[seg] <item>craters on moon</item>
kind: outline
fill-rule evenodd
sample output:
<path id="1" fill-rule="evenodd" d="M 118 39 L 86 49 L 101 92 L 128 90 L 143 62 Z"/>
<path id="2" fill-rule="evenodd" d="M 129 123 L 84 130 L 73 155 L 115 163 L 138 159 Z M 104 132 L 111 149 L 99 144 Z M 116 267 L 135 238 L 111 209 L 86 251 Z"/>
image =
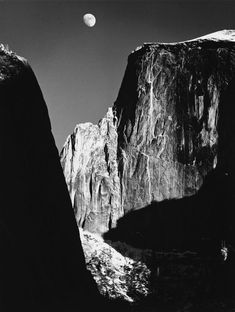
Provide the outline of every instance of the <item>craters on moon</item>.
<path id="1" fill-rule="evenodd" d="M 83 16 L 83 20 L 86 26 L 87 25 L 88 27 L 92 27 L 95 26 L 96 22 L 96 19 L 94 15 L 90 13 L 88 13 Z"/>

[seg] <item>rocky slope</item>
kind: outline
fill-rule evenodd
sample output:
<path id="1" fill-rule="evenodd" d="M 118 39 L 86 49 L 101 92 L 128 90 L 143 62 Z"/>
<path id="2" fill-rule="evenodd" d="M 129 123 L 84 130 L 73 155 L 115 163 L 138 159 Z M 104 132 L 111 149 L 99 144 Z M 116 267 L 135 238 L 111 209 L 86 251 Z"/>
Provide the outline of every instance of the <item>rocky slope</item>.
<path id="1" fill-rule="evenodd" d="M 130 246 L 125 246 L 119 243 L 112 247 L 106 242 L 99 235 L 85 231 L 80 228 L 80 235 L 82 243 L 87 266 L 87 267 L 91 272 L 95 280 L 102 295 L 114 299 L 120 299 L 129 302 L 133 302 L 138 301 L 142 298 L 146 297 L 151 291 L 150 286 L 150 278 L 151 272 L 143 261 L 143 256 L 141 256 L 141 251 L 132 248 L 132 255 L 130 259 L 131 252 L 123 252 L 130 249 Z M 117 251 L 121 246 L 121 252 Z M 133 257 L 133 252 L 137 256 Z"/>
<path id="2" fill-rule="evenodd" d="M 231 181 L 230 188 L 234 180 L 234 165 L 232 159 L 234 153 L 234 144 L 228 137 L 234 127 L 232 120 L 233 112 L 232 102 L 235 98 L 233 93 L 234 83 L 235 49 L 234 38 L 235 30 L 225 30 L 189 41 L 176 43 L 147 43 L 137 49 L 129 56 L 126 70 L 116 102 L 98 126 L 87 124 L 78 125 L 71 136 L 67 140 L 61 153 L 61 161 L 79 225 L 87 230 L 102 233 L 115 226 L 118 219 L 127 213 L 144 207 L 152 203 L 191 196 L 199 190 L 208 172 L 219 171 L 219 176 L 228 175 Z"/>

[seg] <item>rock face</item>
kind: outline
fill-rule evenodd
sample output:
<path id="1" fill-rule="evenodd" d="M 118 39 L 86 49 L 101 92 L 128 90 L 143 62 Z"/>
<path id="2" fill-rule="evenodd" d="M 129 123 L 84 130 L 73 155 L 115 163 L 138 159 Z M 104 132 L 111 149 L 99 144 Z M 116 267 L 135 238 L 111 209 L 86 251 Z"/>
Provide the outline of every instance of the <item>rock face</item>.
<path id="1" fill-rule="evenodd" d="M 146 44 L 140 49 L 130 55 L 126 71 L 120 91 L 114 107 L 118 120 L 118 136 L 119 170 L 120 174 L 122 203 L 125 211 L 143 207 L 152 201 L 161 201 L 165 199 L 178 198 L 194 194 L 202 185 L 203 177 L 221 161 L 218 157 L 219 129 L 218 121 L 221 105 L 230 105 L 221 102 L 222 93 L 226 91 L 234 73 L 234 43 L 223 40 L 219 41 L 198 39 L 194 41 L 175 44 Z"/>
<path id="2" fill-rule="evenodd" d="M 235 51 L 235 30 L 226 30 L 189 41 L 169 44 L 163 43 L 148 43 L 137 49 L 129 56 L 128 63 L 122 84 L 116 102 L 98 127 L 88 124 L 78 125 L 73 133 L 67 140 L 61 154 L 61 159 L 79 225 L 91 231 L 103 232 L 116 225 L 116 220 L 123 214 L 142 208 L 153 202 L 175 199 L 191 196 L 199 190 L 208 172 L 218 170 L 231 178 L 230 186 L 234 185 L 234 166 L 232 158 L 235 154 L 233 140 L 227 137 L 234 127 L 232 120 L 234 95 Z M 93 213 L 96 217 L 92 218 Z"/>
<path id="3" fill-rule="evenodd" d="M 86 302 L 86 309 L 90 312 L 89 301 L 98 298 L 98 292 L 93 280 L 88 273 L 85 266 L 85 262 L 78 231 L 58 154 L 51 131 L 51 127 L 46 105 L 34 74 L 26 60 L 0 46 L 0 95 L 1 99 L 0 112 L 1 119 L 0 126 L 1 144 L 0 157 L 2 166 L 1 171 L 0 212 L 0 310 L 4 312 L 21 311 L 70 311 L 70 307 L 78 308 Z M 89 300 L 87 298 L 89 292 Z"/>
<path id="4" fill-rule="evenodd" d="M 113 114 L 111 107 L 105 116 L 99 123 L 99 125 L 94 125 L 90 123 L 81 124 L 76 127 L 73 134 L 68 138 L 61 153 L 61 160 L 64 171 L 65 178 L 69 189 L 73 205 L 77 219 L 78 225 L 93 232 L 101 233 L 111 227 L 115 227 L 117 221 L 123 214 L 120 193 L 120 180 L 118 175 L 117 156 L 117 136 L 116 125 L 117 121 Z"/>

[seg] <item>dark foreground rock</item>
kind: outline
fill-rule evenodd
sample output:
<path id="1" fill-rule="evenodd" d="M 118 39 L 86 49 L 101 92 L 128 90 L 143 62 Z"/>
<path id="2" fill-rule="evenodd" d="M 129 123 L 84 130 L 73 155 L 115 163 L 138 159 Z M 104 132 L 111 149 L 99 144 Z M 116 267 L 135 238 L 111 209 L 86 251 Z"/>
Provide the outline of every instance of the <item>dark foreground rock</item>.
<path id="1" fill-rule="evenodd" d="M 1 148 L 0 152 L 1 166 L 0 213 L 0 310 L 4 312 L 27 311 L 69 311 L 76 307 L 76 311 L 86 304 L 86 311 L 90 311 L 92 304 L 97 303 L 98 297 L 97 289 L 85 267 L 85 262 L 78 231 L 70 200 L 52 133 L 46 105 L 34 74 L 27 61 L 6 50 L 1 45 L 0 50 L 0 120 Z"/>

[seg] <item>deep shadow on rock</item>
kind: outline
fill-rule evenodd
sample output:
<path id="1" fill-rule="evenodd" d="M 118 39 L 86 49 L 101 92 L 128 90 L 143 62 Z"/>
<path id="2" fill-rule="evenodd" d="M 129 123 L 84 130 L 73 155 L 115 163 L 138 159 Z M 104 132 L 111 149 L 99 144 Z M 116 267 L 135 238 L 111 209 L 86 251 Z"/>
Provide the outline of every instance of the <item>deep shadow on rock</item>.
<path id="1" fill-rule="evenodd" d="M 70 311 L 70 307 L 78 309 L 86 304 L 86 311 L 90 311 L 92 305 L 100 300 L 95 284 L 85 267 L 85 262 L 78 231 L 54 140 L 51 130 L 51 126 L 46 105 L 34 74 L 26 61 L 7 51 L 0 50 L 0 70 L 1 74 L 0 89 L 1 104 L 0 109 L 1 120 L 0 124 L 1 146 L 0 156 L 1 162 L 0 227 L 0 308 L 2 312 L 25 311 Z"/>
<path id="2" fill-rule="evenodd" d="M 235 130 L 234 115 L 235 80 L 233 77 L 228 87 L 221 92 L 218 127 L 219 136 L 216 168 L 206 175 L 202 187 L 195 195 L 178 199 L 165 200 L 161 202 L 154 202 L 138 210 L 132 211 L 119 220 L 116 228 L 111 230 L 105 234 L 104 238 L 113 242 L 121 241 L 141 249 L 152 249 L 155 253 L 165 251 L 167 256 L 155 257 L 150 264 L 154 266 L 159 265 L 161 271 L 165 272 L 156 281 L 158 292 L 156 296 L 150 296 L 137 307 L 137 311 L 186 311 L 233 311 L 235 304 L 234 300 L 235 278 L 235 231 L 234 227 L 235 221 L 234 201 L 235 169 L 235 146 L 233 140 L 233 134 Z M 168 261 L 167 252 L 184 252 L 189 250 L 196 253 L 197 257 L 187 262 L 174 256 Z M 228 256 L 225 262 L 221 254 L 221 244 L 223 240 L 228 249 Z M 180 276 L 180 271 L 186 268 L 191 268 L 188 275 Z M 175 279 L 174 269 L 178 269 L 178 279 Z M 168 294 L 173 294 L 174 300 L 170 300 Z M 191 298 L 187 298 L 188 291 L 192 293 Z"/>
<path id="3" fill-rule="evenodd" d="M 159 267 L 161 274 L 154 277 L 158 293 L 155 299 L 156 308 L 166 296 L 172 297 L 175 303 L 180 304 L 182 300 L 186 300 L 187 292 L 191 291 L 195 306 L 199 304 L 201 300 L 215 300 L 214 304 L 218 304 L 217 297 L 223 302 L 227 302 L 233 298 L 235 272 L 234 268 L 235 260 L 233 218 L 229 194 L 228 190 L 231 184 L 231 177 L 221 169 L 216 169 L 207 175 L 203 185 L 196 195 L 180 199 L 168 200 L 161 202 L 154 202 L 143 209 L 131 212 L 119 220 L 117 227 L 104 235 L 105 240 L 120 241 L 141 249 L 153 249 L 153 256 L 149 268 Z M 221 252 L 221 241 L 224 241 L 228 249 L 228 256 L 225 262 Z M 195 253 L 191 258 L 183 257 L 178 254 L 187 251 Z M 174 252 L 171 257 L 166 254 Z M 162 302 L 163 306 L 167 307 L 166 303 Z M 170 299 L 167 297 L 168 304 Z"/>
<path id="4" fill-rule="evenodd" d="M 221 241 L 225 241 L 230 244 L 234 244 L 231 209 L 230 198 L 228 192 L 230 181 L 230 176 L 218 169 L 209 173 L 206 177 L 202 187 L 195 195 L 179 199 L 165 200 L 161 202 L 153 202 L 149 205 L 141 209 L 129 213 L 119 220 L 116 229 L 112 229 L 103 236 L 107 239 L 124 241 L 136 247 L 143 248 L 150 248 L 159 251 L 181 250 L 179 251 L 192 250 L 199 251 L 205 249 L 220 248 Z"/>

